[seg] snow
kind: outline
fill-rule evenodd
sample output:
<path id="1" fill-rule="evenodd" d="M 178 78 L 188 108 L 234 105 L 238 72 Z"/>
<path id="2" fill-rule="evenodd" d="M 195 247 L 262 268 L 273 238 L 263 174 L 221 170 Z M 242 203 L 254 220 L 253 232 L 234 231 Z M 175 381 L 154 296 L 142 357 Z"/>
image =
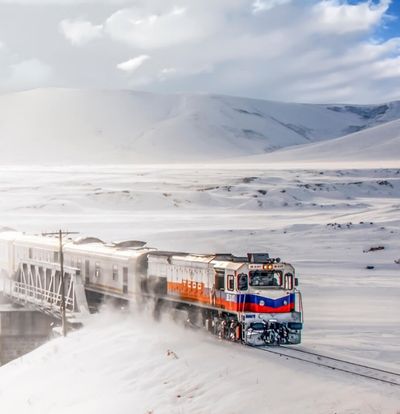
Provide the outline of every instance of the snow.
<path id="1" fill-rule="evenodd" d="M 305 326 L 301 348 L 369 365 L 400 372 L 400 316 L 398 310 L 400 288 L 400 184 L 400 102 L 376 105 L 315 105 L 283 103 L 213 95 L 159 95 L 141 92 L 42 89 L 0 96 L 0 132 L 3 142 L 0 158 L 0 225 L 31 233 L 64 229 L 106 240 L 145 240 L 151 248 L 201 253 L 230 252 L 240 255 L 255 251 L 281 257 L 295 266 L 304 298 Z M 133 306 L 129 313 L 106 309 L 88 319 L 84 327 L 65 339 L 57 338 L 33 352 L 0 368 L 0 412 L 31 413 L 188 413 L 298 412 L 311 413 L 395 413 L 400 410 L 398 390 L 383 384 L 297 362 L 217 340 L 203 332 L 192 332 L 167 317 L 161 322 L 152 321 L 150 311 L 140 312 Z M 375 246 L 384 246 L 382 250 L 368 251 Z"/>
<path id="2" fill-rule="evenodd" d="M 396 120 L 342 137 L 322 142 L 299 146 L 277 151 L 272 154 L 259 157 L 253 157 L 251 161 L 264 162 L 293 162 L 298 163 L 305 162 L 330 163 L 345 162 L 349 165 L 356 162 L 368 162 L 376 165 L 383 162 L 388 162 L 400 166 L 400 120 Z"/>
<path id="3" fill-rule="evenodd" d="M 394 371 L 400 372 L 400 319 L 398 308 L 400 293 L 400 266 L 394 262 L 400 257 L 400 169 L 269 169 L 267 165 L 213 165 L 134 166 L 0 167 L 0 199 L 1 225 L 32 233 L 62 228 L 101 238 L 106 241 L 128 239 L 146 240 L 149 246 L 171 250 L 207 253 L 226 251 L 241 255 L 251 251 L 266 251 L 293 264 L 296 268 L 304 298 L 305 322 L 302 348 Z M 400 408 L 400 398 L 396 388 L 346 374 L 280 358 L 251 349 L 219 341 L 203 332 L 189 331 L 167 319 L 157 323 L 150 319 L 150 311 L 140 313 L 133 307 L 129 314 L 104 311 L 90 318 L 83 329 L 64 339 L 55 339 L 32 353 L 0 368 L 0 409 L 5 412 L 28 413 L 99 413 L 111 411 L 118 413 L 241 413 L 245 412 L 370 413 L 396 413 Z M 374 246 L 384 246 L 384 250 L 364 252 Z"/>
<path id="4" fill-rule="evenodd" d="M 344 374 L 318 368 L 311 370 L 300 363 L 273 356 L 267 357 L 261 351 L 221 342 L 204 334 L 185 330 L 168 321 L 157 323 L 141 315 L 120 316 L 106 311 L 92 319 L 82 331 L 73 333 L 65 339 L 56 339 L 28 355 L 1 368 L 0 373 L 0 408 L 5 412 L 39 414 L 94 413 L 152 413 L 156 414 L 193 413 L 214 413 L 273 412 L 277 413 L 300 412 L 329 412 L 352 413 L 395 412 L 399 402 L 394 389 Z"/>
<path id="5" fill-rule="evenodd" d="M 111 91 L 55 89 L 38 89 L 0 96 L 0 135 L 6 144 L 0 153 L 0 162 L 10 164 L 35 164 L 60 165 L 91 163 L 111 164 L 134 163 L 208 162 L 266 153 L 281 148 L 340 137 L 352 131 L 371 127 L 400 118 L 400 102 L 377 105 L 352 106 L 346 105 L 318 105 L 285 103 L 215 95 L 194 95 L 186 94 L 166 95 L 127 91 Z"/>

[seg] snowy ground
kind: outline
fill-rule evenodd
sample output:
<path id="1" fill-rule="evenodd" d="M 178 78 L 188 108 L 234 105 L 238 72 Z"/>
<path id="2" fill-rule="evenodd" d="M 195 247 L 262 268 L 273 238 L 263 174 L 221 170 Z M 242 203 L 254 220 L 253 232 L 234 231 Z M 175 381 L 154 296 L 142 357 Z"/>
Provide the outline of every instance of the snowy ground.
<path id="1" fill-rule="evenodd" d="M 0 171 L 0 199 L 1 225 L 31 232 L 64 228 L 102 237 L 107 240 L 132 238 L 146 240 L 154 247 L 199 252 L 231 252 L 241 254 L 251 251 L 267 251 L 295 264 L 304 298 L 305 316 L 303 347 L 400 372 L 400 316 L 398 309 L 400 294 L 400 266 L 393 261 L 400 258 L 400 170 L 287 170 L 226 166 L 220 167 L 125 167 L 5 168 Z M 218 342 L 202 334 L 186 332 L 167 323 L 157 324 L 131 316 L 119 319 L 113 315 L 103 315 L 92 320 L 89 326 L 66 340 L 57 339 L 31 354 L 0 369 L 0 409 L 20 413 L 100 413 L 112 411 L 116 413 L 242 413 L 246 411 L 287 413 L 295 411 L 305 413 L 397 413 L 400 408 L 398 390 L 347 375 L 264 355 L 256 351 Z M 168 348 L 177 353 L 179 360 L 167 355 Z M 375 246 L 383 246 L 384 250 L 363 252 Z M 367 265 L 376 267 L 367 271 Z"/>

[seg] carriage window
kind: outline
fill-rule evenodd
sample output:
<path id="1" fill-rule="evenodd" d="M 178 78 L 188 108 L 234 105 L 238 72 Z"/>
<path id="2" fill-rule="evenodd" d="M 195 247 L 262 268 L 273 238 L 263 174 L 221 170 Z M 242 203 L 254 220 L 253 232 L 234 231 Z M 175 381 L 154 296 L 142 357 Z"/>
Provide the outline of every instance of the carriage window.
<path id="1" fill-rule="evenodd" d="M 117 281 L 118 279 L 118 267 L 117 265 L 113 265 L 112 273 L 112 277 L 114 281 Z"/>
<path id="2" fill-rule="evenodd" d="M 256 270 L 249 272 L 250 280 L 250 286 L 261 287 L 278 287 L 282 286 L 282 273 L 278 271 L 272 271 Z"/>
<path id="3" fill-rule="evenodd" d="M 249 289 L 248 288 L 248 276 L 245 274 L 243 273 L 238 275 L 238 290 L 242 290 L 241 291 Z"/>
<path id="4" fill-rule="evenodd" d="M 101 273 L 100 265 L 99 263 L 95 263 L 95 275 L 97 278 L 100 277 Z"/>
<path id="5" fill-rule="evenodd" d="M 232 275 L 228 275 L 227 286 L 228 290 L 233 291 L 234 289 L 234 276 Z"/>

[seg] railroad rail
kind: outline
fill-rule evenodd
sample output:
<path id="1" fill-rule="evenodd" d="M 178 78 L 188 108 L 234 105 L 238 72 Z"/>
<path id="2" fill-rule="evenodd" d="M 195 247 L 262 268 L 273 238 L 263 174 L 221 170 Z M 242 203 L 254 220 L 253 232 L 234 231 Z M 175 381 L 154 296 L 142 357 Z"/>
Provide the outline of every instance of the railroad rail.
<path id="1" fill-rule="evenodd" d="M 289 348 L 285 346 L 274 347 L 269 346 L 263 347 L 256 347 L 260 350 L 281 356 L 301 361 L 323 367 L 347 373 L 354 375 L 400 387 L 400 374 L 392 371 L 377 368 L 344 360 L 301 349 L 293 348 Z"/>

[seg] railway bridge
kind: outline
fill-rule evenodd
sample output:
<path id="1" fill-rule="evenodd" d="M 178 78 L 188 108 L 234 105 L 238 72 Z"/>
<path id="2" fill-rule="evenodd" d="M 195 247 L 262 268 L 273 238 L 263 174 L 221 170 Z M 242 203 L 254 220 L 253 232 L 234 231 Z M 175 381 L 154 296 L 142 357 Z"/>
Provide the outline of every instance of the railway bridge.
<path id="1" fill-rule="evenodd" d="M 62 296 L 64 293 L 65 308 L 67 321 L 71 323 L 78 322 L 81 317 L 89 314 L 89 309 L 86 297 L 84 284 L 79 269 L 68 266 L 64 266 L 64 285 L 62 282 L 59 263 L 44 262 L 30 259 L 21 261 L 17 270 L 11 278 L 4 278 L 3 294 L 8 297 L 10 301 L 41 312 L 49 315 L 60 320 L 61 316 Z"/>

